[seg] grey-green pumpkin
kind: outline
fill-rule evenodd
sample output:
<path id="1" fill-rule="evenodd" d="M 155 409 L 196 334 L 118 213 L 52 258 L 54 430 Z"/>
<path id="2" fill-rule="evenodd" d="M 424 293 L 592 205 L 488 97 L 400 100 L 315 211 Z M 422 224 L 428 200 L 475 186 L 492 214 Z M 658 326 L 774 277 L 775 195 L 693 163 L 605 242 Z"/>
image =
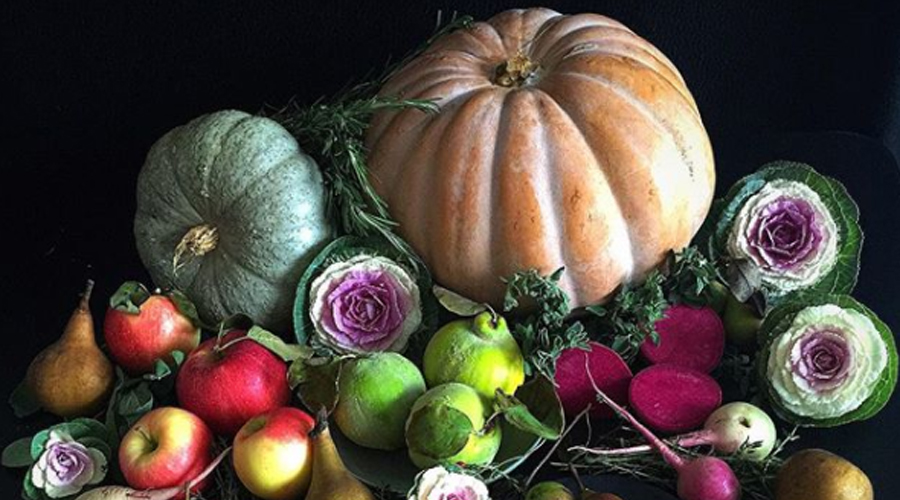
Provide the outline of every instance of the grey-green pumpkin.
<path id="1" fill-rule="evenodd" d="M 140 257 L 157 286 L 179 288 L 196 304 L 201 319 L 210 325 L 237 313 L 247 314 L 258 324 L 279 332 L 289 329 L 296 284 L 305 268 L 332 233 L 326 214 L 325 191 L 320 171 L 314 160 L 302 152 L 295 138 L 274 120 L 237 111 L 221 111 L 199 117 L 168 132 L 152 146 L 138 179 L 135 236 Z"/>

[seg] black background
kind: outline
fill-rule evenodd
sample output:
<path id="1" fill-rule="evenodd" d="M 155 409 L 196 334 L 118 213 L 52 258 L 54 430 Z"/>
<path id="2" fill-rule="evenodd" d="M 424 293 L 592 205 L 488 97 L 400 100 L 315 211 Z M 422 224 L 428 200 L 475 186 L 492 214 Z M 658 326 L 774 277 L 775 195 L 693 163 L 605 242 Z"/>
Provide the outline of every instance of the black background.
<path id="1" fill-rule="evenodd" d="M 163 132 L 200 114 L 228 107 L 256 111 L 267 105 L 281 105 L 294 95 L 303 103 L 332 92 L 418 45 L 433 29 L 437 11 L 468 13 L 480 20 L 519 3 L 498 1 L 418 2 L 342 2 L 63 2 L 5 1 L 0 8 L 0 148 L 4 261 L 0 267 L 1 377 L 0 396 L 7 395 L 22 376 L 31 357 L 59 334 L 87 276 L 98 280 L 93 312 L 102 319 L 103 301 L 124 279 L 146 279 L 131 238 L 135 178 L 148 148 Z M 792 2 L 769 0 L 746 2 L 661 0 L 655 1 L 548 1 L 544 5 L 570 14 L 589 10 L 616 17 L 663 50 L 681 70 L 695 96 L 716 150 L 721 189 L 762 162 L 783 155 L 807 161 L 845 181 L 863 206 L 864 228 L 870 232 L 858 294 L 896 328 L 900 327 L 896 229 L 900 190 L 894 157 L 900 154 L 900 9 L 895 2 Z M 891 477 L 900 409 L 895 404 L 876 421 L 809 435 L 806 445 L 827 445 L 861 464 L 874 479 L 880 498 L 900 498 L 900 479 Z M 0 445 L 28 432 L 29 423 L 16 422 L 6 405 L 0 408 Z M 2 473 L 0 489 L 5 499 L 14 497 L 19 476 Z M 853 134 L 822 134 L 827 131 L 847 131 Z"/>

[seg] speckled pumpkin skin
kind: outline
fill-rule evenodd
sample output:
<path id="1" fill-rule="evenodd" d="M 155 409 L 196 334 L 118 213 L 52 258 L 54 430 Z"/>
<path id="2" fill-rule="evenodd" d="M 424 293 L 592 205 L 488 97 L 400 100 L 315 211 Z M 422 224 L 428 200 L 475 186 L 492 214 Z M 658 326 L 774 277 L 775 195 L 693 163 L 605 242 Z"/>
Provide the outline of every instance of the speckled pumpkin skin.
<path id="1" fill-rule="evenodd" d="M 387 201 L 392 216 L 400 223 L 399 232 L 425 260 L 437 282 L 470 298 L 501 307 L 504 288 L 500 278 L 531 267 L 548 274 L 565 265 L 562 285 L 577 306 L 603 302 L 620 283 L 642 279 L 670 250 L 685 247 L 704 221 L 713 197 L 715 178 L 712 149 L 694 101 L 676 67 L 657 49 L 615 20 L 593 14 L 565 16 L 548 9 L 511 10 L 443 37 L 396 74 L 381 90 L 381 95 L 437 100 L 442 110 L 433 116 L 415 110 L 385 111 L 375 115 L 367 136 L 371 179 L 378 193 Z M 521 52 L 540 69 L 524 86 L 505 87 L 495 83 L 497 68 Z"/>
<path id="2" fill-rule="evenodd" d="M 326 217 L 323 181 L 317 164 L 301 151 L 295 139 L 282 127 L 272 120 L 238 111 L 222 111 L 199 117 L 185 125 L 171 130 L 153 145 L 138 178 L 135 236 L 140 257 L 158 287 L 176 286 L 194 301 L 203 322 L 213 324 L 235 313 L 246 313 L 259 324 L 279 332 L 288 332 L 295 289 L 302 272 L 332 233 Z M 217 228 L 219 240 L 215 248 L 207 254 L 186 259 L 175 274 L 173 263 L 176 247 L 190 229 L 204 224 Z"/>

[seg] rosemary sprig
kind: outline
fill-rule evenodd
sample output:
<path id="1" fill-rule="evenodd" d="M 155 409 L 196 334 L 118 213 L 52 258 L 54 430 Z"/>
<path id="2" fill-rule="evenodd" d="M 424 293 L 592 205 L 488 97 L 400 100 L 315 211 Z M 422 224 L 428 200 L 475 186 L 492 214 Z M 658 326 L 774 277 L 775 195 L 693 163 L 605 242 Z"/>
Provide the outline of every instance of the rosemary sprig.
<path id="1" fill-rule="evenodd" d="M 566 462 L 555 462 L 551 464 L 563 471 L 573 467 L 581 473 L 590 475 L 609 474 L 618 474 L 633 477 L 643 482 L 671 491 L 675 491 L 677 475 L 658 453 L 646 453 L 630 455 L 617 455 L 597 456 L 582 452 L 574 455 Z M 750 500 L 769 500 L 773 499 L 771 488 L 776 474 L 784 460 L 783 453 L 785 446 L 798 438 L 795 427 L 786 437 L 778 441 L 772 453 L 764 461 L 754 461 L 742 457 L 738 454 L 720 457 L 732 467 L 742 486 L 743 498 Z M 620 431 L 606 435 L 602 440 L 591 445 L 595 447 L 613 448 L 642 443 L 640 439 L 623 440 Z M 701 452 L 672 445 L 673 449 L 684 456 L 695 458 L 701 456 Z"/>
<path id="2" fill-rule="evenodd" d="M 271 117 L 280 123 L 297 138 L 302 147 L 313 156 L 321 167 L 327 191 L 329 213 L 343 233 L 364 237 L 381 237 L 406 256 L 411 264 L 418 268 L 418 259 L 405 241 L 395 234 L 396 223 L 389 214 L 387 204 L 375 191 L 369 180 L 364 139 L 371 118 L 379 111 L 413 109 L 428 113 L 436 113 L 440 110 L 434 100 L 410 99 L 377 95 L 383 84 L 412 59 L 420 54 L 438 38 L 454 30 L 467 27 L 473 22 L 470 16 L 454 16 L 444 25 L 439 11 L 436 31 L 425 43 L 396 63 L 387 66 L 379 76 L 349 87 L 328 99 L 323 98 L 308 106 L 302 106 L 293 100 L 286 106 L 272 113 Z"/>
<path id="3" fill-rule="evenodd" d="M 587 349 L 588 336 L 581 322 L 576 322 L 566 325 L 565 320 L 571 311 L 568 295 L 557 286 L 565 268 L 561 268 L 549 276 L 543 276 L 533 269 L 516 273 L 505 281 L 507 288 L 504 304 L 504 311 L 510 311 L 519 306 L 520 299 L 528 299 L 536 304 L 536 311 L 514 325 L 513 334 L 519 343 L 526 361 L 526 370 L 529 375 L 539 373 L 554 381 L 556 360 L 563 351 L 570 348 L 578 348 Z"/>
<path id="4" fill-rule="evenodd" d="M 434 114 L 439 110 L 434 101 L 402 99 L 378 96 L 355 98 L 362 90 L 352 90 L 331 102 L 320 101 L 308 107 L 303 108 L 293 104 L 273 117 L 297 138 L 303 148 L 311 152 L 321 166 L 327 190 L 329 211 L 344 233 L 364 237 L 382 237 L 415 264 L 417 260 L 409 246 L 393 232 L 396 224 L 389 215 L 386 203 L 375 191 L 369 180 L 364 141 L 365 132 L 372 116 L 380 110 L 399 109 L 415 109 Z"/>

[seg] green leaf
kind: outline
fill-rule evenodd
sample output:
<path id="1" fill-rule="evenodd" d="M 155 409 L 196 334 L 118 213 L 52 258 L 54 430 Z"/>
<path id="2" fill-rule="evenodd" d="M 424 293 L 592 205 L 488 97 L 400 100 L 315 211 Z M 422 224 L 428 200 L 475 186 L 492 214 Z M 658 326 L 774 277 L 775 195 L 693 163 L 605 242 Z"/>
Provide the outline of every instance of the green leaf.
<path id="1" fill-rule="evenodd" d="M 655 323 L 663 318 L 665 309 L 669 306 L 664 288 L 666 283 L 665 278 L 661 272 L 654 270 L 646 278 L 643 283 L 635 285 L 624 285 L 607 304 L 589 307 L 588 311 L 600 318 L 601 331 L 612 338 L 606 342 L 629 363 L 636 357 L 640 347 L 648 337 L 655 338 Z"/>
<path id="2" fill-rule="evenodd" d="M 323 408 L 329 413 L 337 406 L 340 371 L 344 358 L 316 358 L 306 359 L 302 358 L 294 361 L 289 370 L 289 383 L 292 388 L 296 389 L 298 396 L 305 407 L 314 414 Z"/>
<path id="3" fill-rule="evenodd" d="M 23 418 L 35 413 L 41 409 L 40 405 L 29 389 L 25 381 L 21 381 L 13 391 L 8 401 L 14 413 L 17 418 Z"/>
<path id="4" fill-rule="evenodd" d="M 563 409 L 553 384 L 550 380 L 542 376 L 538 376 L 518 389 L 515 396 L 508 395 L 499 390 L 495 402 L 496 410 L 502 413 L 508 423 L 522 430 L 533 434 L 543 439 L 552 440 L 559 439 L 564 428 L 564 418 Z"/>
<path id="5" fill-rule="evenodd" d="M 727 241 L 735 219 L 746 201 L 772 180 L 783 179 L 804 183 L 819 195 L 837 225 L 839 243 L 835 266 L 814 285 L 806 289 L 784 294 L 779 291 L 765 288 L 767 306 L 774 306 L 800 293 L 811 292 L 822 294 L 850 294 L 856 285 L 863 239 L 863 234 L 859 224 L 859 209 L 842 184 L 836 180 L 818 173 L 808 164 L 784 161 L 778 161 L 763 165 L 757 172 L 738 181 L 720 202 L 721 209 L 710 240 L 710 250 L 712 258 L 724 260 L 730 257 L 727 250 Z"/>
<path id="6" fill-rule="evenodd" d="M 179 350 L 173 350 L 170 354 L 176 366 L 180 367 L 183 363 L 186 358 L 186 354 Z"/>
<path id="7" fill-rule="evenodd" d="M 117 414 L 125 419 L 127 425 L 130 426 L 146 413 L 153 409 L 154 397 L 147 383 L 141 382 L 132 388 L 124 390 L 121 395 L 117 407 Z"/>
<path id="8" fill-rule="evenodd" d="M 747 302 L 757 291 L 761 290 L 762 284 L 760 270 L 752 262 L 746 259 L 728 261 L 725 271 L 728 287 L 731 292 L 739 302 Z"/>
<path id="9" fill-rule="evenodd" d="M 764 392 L 778 415 L 783 419 L 797 425 L 809 427 L 834 427 L 870 418 L 882 410 L 887 404 L 896 387 L 898 378 L 898 353 L 893 333 L 887 325 L 879 319 L 875 313 L 850 296 L 833 294 L 821 295 L 807 293 L 793 296 L 791 300 L 784 302 L 775 308 L 768 314 L 760 328 L 759 334 L 760 344 L 763 348 L 758 359 L 757 369 L 761 384 L 768 389 Z M 865 400 L 858 408 L 842 416 L 825 419 L 816 419 L 795 415 L 782 405 L 779 398 L 769 383 L 766 371 L 767 360 L 776 339 L 790 327 L 795 316 L 804 309 L 825 304 L 833 304 L 845 309 L 852 309 L 865 315 L 873 322 L 887 348 L 888 362 L 870 397 Z"/>
<path id="10" fill-rule="evenodd" d="M 67 430 L 72 437 L 79 440 L 83 438 L 92 437 L 104 438 L 107 435 L 108 431 L 107 427 L 101 422 L 95 419 L 89 418 L 77 418 L 63 425 L 68 425 Z"/>
<path id="11" fill-rule="evenodd" d="M 39 432 L 32 438 L 30 450 L 32 459 L 33 461 L 37 461 L 40 457 L 44 450 L 46 444 L 49 439 L 50 430 L 46 429 Z"/>
<path id="12" fill-rule="evenodd" d="M 135 281 L 127 281 L 120 286 L 114 294 L 110 297 L 109 304 L 110 308 L 130 314 L 140 314 L 140 305 L 152 295 L 143 284 Z"/>
<path id="13" fill-rule="evenodd" d="M 295 344 L 288 344 L 276 335 L 258 326 L 254 326 L 248 331 L 247 336 L 278 356 L 286 362 L 291 362 L 303 358 L 310 358 L 313 354 L 312 350 L 308 347 Z"/>
<path id="14" fill-rule="evenodd" d="M 112 450 L 108 442 L 102 438 L 90 437 L 86 437 L 78 440 L 80 444 L 84 445 L 86 447 L 95 449 L 101 453 L 106 457 L 108 461 L 113 458 L 112 454 Z"/>
<path id="15" fill-rule="evenodd" d="M 233 330 L 242 330 L 247 331 L 255 325 L 253 319 L 242 313 L 237 313 L 223 320 L 218 326 L 218 336 L 221 337 Z"/>
<path id="16" fill-rule="evenodd" d="M 608 312 L 606 308 L 600 305 L 592 305 L 585 307 L 586 311 L 598 317 L 602 317 L 606 316 Z"/>
<path id="17" fill-rule="evenodd" d="M 549 378 L 553 378 L 556 360 L 563 351 L 569 348 L 586 346 L 589 337 L 581 324 L 577 322 L 567 326 L 565 322 L 571 310 L 568 295 L 557 285 L 565 268 L 560 268 L 549 276 L 543 276 L 535 269 L 518 272 L 502 280 L 507 286 L 504 301 L 504 310 L 510 311 L 520 306 L 520 302 L 527 300 L 533 304 L 532 313 L 515 323 L 511 331 L 520 346 L 526 362 L 525 367 L 527 375 L 539 373 Z"/>
<path id="18" fill-rule="evenodd" d="M 664 279 L 661 285 L 667 300 L 673 304 L 685 304 L 695 307 L 701 307 L 721 305 L 722 299 L 721 289 L 716 288 L 723 280 L 715 264 L 706 257 L 701 250 L 690 245 L 679 252 L 670 251 L 663 268 L 663 275 Z"/>
<path id="19" fill-rule="evenodd" d="M 440 285 L 433 285 L 433 292 L 439 303 L 448 311 L 458 316 L 466 317 L 475 316 L 489 309 L 484 303 L 478 303 Z"/>
<path id="20" fill-rule="evenodd" d="M 169 366 L 165 361 L 161 359 L 157 359 L 154 364 L 154 373 L 150 374 L 146 374 L 142 377 L 147 380 L 154 380 L 152 381 L 160 380 L 172 374 L 172 370 Z"/>
<path id="21" fill-rule="evenodd" d="M 32 437 L 17 439 L 11 443 L 3 450 L 1 463 L 4 467 L 13 468 L 28 467 L 32 465 L 34 461 L 31 454 L 31 449 Z"/>
<path id="22" fill-rule="evenodd" d="M 33 475 L 29 469 L 23 481 L 22 495 L 23 499 L 30 500 L 43 500 L 45 496 L 41 490 L 34 486 L 31 476 Z"/>
<path id="23" fill-rule="evenodd" d="M 62 432 L 67 434 L 76 440 L 91 435 L 91 431 L 92 427 L 89 425 L 79 421 L 72 421 L 58 424 L 49 428 L 53 431 Z"/>
<path id="24" fill-rule="evenodd" d="M 171 290 L 166 295 L 174 304 L 180 313 L 191 321 L 193 325 L 199 328 L 203 326 L 203 324 L 199 317 L 199 314 L 195 305 L 185 294 L 177 290 Z"/>
<path id="25" fill-rule="evenodd" d="M 450 458 L 462 451 L 468 443 L 469 439 L 477 430 L 473 428 L 472 423 L 468 416 L 460 410 L 447 405 L 442 402 L 438 402 L 419 409 L 411 416 L 406 427 L 406 433 L 407 439 L 414 440 L 418 452 L 435 460 L 440 460 Z"/>
<path id="26" fill-rule="evenodd" d="M 117 420 L 118 412 L 117 411 L 122 392 L 126 383 L 126 378 L 124 372 L 120 367 L 115 367 L 116 377 L 116 382 L 112 391 L 105 415 L 104 422 L 109 432 L 107 440 L 113 448 L 117 448 L 119 439 Z"/>

